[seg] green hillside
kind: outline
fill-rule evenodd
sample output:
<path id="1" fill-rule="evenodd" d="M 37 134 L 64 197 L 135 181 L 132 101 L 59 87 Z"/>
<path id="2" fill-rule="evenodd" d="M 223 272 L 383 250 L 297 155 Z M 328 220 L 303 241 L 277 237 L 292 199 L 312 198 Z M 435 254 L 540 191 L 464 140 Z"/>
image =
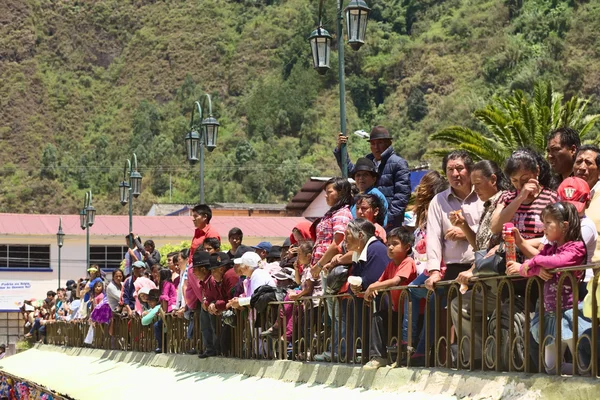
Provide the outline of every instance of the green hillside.
<path id="1" fill-rule="evenodd" d="M 144 190 L 135 205 L 136 213 L 146 212 L 154 201 L 190 202 L 198 200 L 198 167 L 187 164 L 183 142 L 194 100 L 210 92 L 221 127 L 217 149 L 206 157 L 206 194 L 208 202 L 285 202 L 310 175 L 332 175 L 337 169 L 331 153 L 339 123 L 337 70 L 320 77 L 312 68 L 307 37 L 315 26 L 318 2 L 303 0 L 5 0 L 0 3 L 0 212 L 75 213 L 82 204 L 84 191 L 91 187 L 99 213 L 125 213 L 118 200 L 118 186 L 126 159 L 134 151 L 140 161 Z M 595 1 L 517 0 L 369 0 L 373 10 L 367 33 L 367 43 L 358 53 L 346 48 L 348 130 L 366 129 L 375 124 L 387 125 L 395 138 L 394 148 L 414 166 L 422 161 L 437 161 L 427 150 L 439 144 L 428 144 L 427 136 L 446 127 L 459 124 L 481 129 L 471 113 L 489 102 L 492 97 L 518 88 L 530 93 L 536 80 L 549 81 L 568 98 L 574 94 L 593 99 L 588 111 L 597 114 L 600 74 L 600 5 Z M 354 136 L 350 144 L 352 157 L 368 152 L 367 143 Z M 326 28 L 334 32 L 335 0 L 327 0 Z M 596 139 L 597 127 L 587 138 Z M 338 65 L 335 51 L 331 65 Z"/>

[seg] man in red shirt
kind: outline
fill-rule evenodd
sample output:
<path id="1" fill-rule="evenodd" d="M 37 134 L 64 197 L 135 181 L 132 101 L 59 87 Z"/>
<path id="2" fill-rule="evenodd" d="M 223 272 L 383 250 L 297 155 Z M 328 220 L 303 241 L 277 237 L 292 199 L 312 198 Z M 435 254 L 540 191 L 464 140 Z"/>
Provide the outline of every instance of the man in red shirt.
<path id="1" fill-rule="evenodd" d="M 209 206 L 205 204 L 197 204 L 192 211 L 192 218 L 195 229 L 194 236 L 191 243 L 190 252 L 188 261 L 187 278 L 187 283 L 185 293 L 184 293 L 187 306 L 191 312 L 190 315 L 190 328 L 187 335 L 193 335 L 193 322 L 194 320 L 193 311 L 197 310 L 198 304 L 203 300 L 202 291 L 200 287 L 199 281 L 193 272 L 193 258 L 194 252 L 198 249 L 202 250 L 205 239 L 211 237 L 220 239 L 219 233 L 210 226 L 210 222 L 212 218 L 212 212 Z M 195 353 L 195 349 L 192 349 L 191 353 Z"/>
<path id="2" fill-rule="evenodd" d="M 377 296 L 378 291 L 407 284 L 411 282 L 417 277 L 415 261 L 410 255 L 414 242 L 414 237 L 412 232 L 406 227 L 394 228 L 387 236 L 388 242 L 388 255 L 391 260 L 378 281 L 371 284 L 365 292 L 365 301 L 371 301 Z M 380 308 L 373 315 L 371 327 L 371 336 L 369 353 L 371 360 L 363 367 L 367 369 L 376 369 L 388 364 L 386 351 L 388 324 L 392 323 L 392 335 L 397 335 L 396 329 L 398 325 L 398 309 L 401 290 L 393 290 L 388 293 L 388 297 L 383 299 L 388 301 L 377 301 L 371 305 Z M 388 309 L 391 297 L 392 319 L 388 321 Z"/>

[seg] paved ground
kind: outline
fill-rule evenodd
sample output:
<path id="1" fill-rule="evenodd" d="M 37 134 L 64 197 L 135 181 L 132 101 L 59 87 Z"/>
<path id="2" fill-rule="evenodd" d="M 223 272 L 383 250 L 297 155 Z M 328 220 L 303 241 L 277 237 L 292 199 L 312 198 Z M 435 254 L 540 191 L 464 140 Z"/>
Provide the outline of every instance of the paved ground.
<path id="1" fill-rule="evenodd" d="M 250 377 L 239 374 L 221 374 L 177 371 L 176 369 L 156 367 L 121 362 L 82 355 L 74 356 L 56 352 L 41 351 L 37 349 L 32 349 L 24 353 L 2 360 L 0 367 L 10 373 L 78 399 L 90 400 L 101 399 L 141 399 L 145 400 L 179 398 L 199 397 L 210 393 L 224 399 L 242 398 L 247 400 L 262 399 L 346 399 L 389 400 L 393 399 L 414 400 L 422 399 L 435 400 L 456 399 L 452 396 L 411 393 L 387 393 L 373 390 L 338 388 L 317 384 L 305 384 L 286 382 L 265 378 Z"/>

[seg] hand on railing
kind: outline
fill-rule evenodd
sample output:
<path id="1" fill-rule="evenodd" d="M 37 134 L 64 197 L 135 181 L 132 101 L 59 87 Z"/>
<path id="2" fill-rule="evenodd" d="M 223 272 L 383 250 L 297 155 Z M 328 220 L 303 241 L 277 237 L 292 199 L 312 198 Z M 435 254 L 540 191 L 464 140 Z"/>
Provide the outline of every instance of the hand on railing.
<path id="1" fill-rule="evenodd" d="M 462 285 L 468 285 L 470 282 L 471 278 L 473 278 L 473 269 L 468 269 L 470 270 L 463 271 L 459 273 L 455 281 Z"/>
<path id="2" fill-rule="evenodd" d="M 430 275 L 428 279 L 425 282 L 425 286 L 428 290 L 433 291 L 435 287 L 435 284 L 441 280 L 441 275 L 439 271 L 430 271 Z"/>

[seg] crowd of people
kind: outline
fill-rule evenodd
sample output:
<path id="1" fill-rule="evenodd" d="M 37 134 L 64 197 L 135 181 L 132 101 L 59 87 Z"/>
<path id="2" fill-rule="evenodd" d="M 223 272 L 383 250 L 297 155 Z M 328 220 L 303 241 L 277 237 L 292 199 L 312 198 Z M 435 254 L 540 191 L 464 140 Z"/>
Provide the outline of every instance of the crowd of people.
<path id="1" fill-rule="evenodd" d="M 401 350 L 410 366 L 423 366 L 432 353 L 435 320 L 443 318 L 433 306 L 437 297 L 457 331 L 455 343 L 467 337 L 474 342 L 475 354 L 469 355 L 469 346 L 451 345 L 453 359 L 483 361 L 481 323 L 493 315 L 497 300 L 514 302 L 516 312 L 523 312 L 522 302 L 533 300 L 516 281 L 512 300 L 493 280 L 482 281 L 487 290 L 473 290 L 473 282 L 484 259 L 501 254 L 506 237 L 513 237 L 517 250 L 515 259 L 508 259 L 501 274 L 526 277 L 539 276 L 544 282 L 537 311 L 531 321 L 529 355 L 535 364 L 544 359 L 543 370 L 570 372 L 569 353 L 588 365 L 591 361 L 591 342 L 581 341 L 575 349 L 571 338 L 591 332 L 591 286 L 594 279 L 593 269 L 573 272 L 580 280 L 575 291 L 570 279 L 560 283 L 560 268 L 587 265 L 599 260 L 600 203 L 599 184 L 600 148 L 581 144 L 578 132 L 564 127 L 548 134 L 547 158 L 528 147 L 515 150 L 502 167 L 487 159 L 475 163 L 466 151 L 452 150 L 443 158 L 442 173 L 431 171 L 424 176 L 413 194 L 414 204 L 407 210 L 411 195 L 408 163 L 394 152 L 389 131 L 378 125 L 370 134 L 371 154 L 348 164 L 352 180 L 334 177 L 325 184 L 325 199 L 329 208 L 321 219 L 299 223 L 280 247 L 264 241 L 252 247 L 244 246 L 242 230 L 233 227 L 229 232 L 230 251 L 221 252 L 221 238 L 211 225 L 212 211 L 205 203 L 195 206 L 191 212 L 195 229 L 190 248 L 167 255 L 167 266 L 160 267 L 160 257 L 151 240 L 131 248 L 126 257 L 125 270 L 114 270 L 108 283 L 97 266 L 89 267 L 89 280 L 72 281 L 37 304 L 25 304 L 23 314 L 32 334 L 43 335 L 46 324 L 53 320 L 89 320 L 92 338 L 95 325 L 109 325 L 113 316 L 142 319 L 142 324 L 154 326 L 157 353 L 163 352 L 170 333 L 162 324 L 166 313 L 188 320 L 188 338 L 199 328 L 202 334 L 203 349 L 189 350 L 202 358 L 231 354 L 232 329 L 243 329 L 230 321 L 241 312 L 253 325 L 254 311 L 263 312 L 269 300 L 285 302 L 282 308 L 254 333 L 270 340 L 284 340 L 293 346 L 293 332 L 307 333 L 298 327 L 300 318 L 313 327 L 318 323 L 332 327 L 334 339 L 321 354 L 308 354 L 309 360 L 326 361 L 367 357 L 364 368 L 378 368 L 389 364 L 388 352 Z M 347 345 L 355 342 L 356 327 L 364 326 L 362 308 L 367 305 L 373 308 L 359 347 Z M 457 296 L 447 305 L 448 280 L 461 284 L 462 303 Z M 346 137 L 340 134 L 334 154 L 340 163 Z M 400 338 L 395 350 L 389 343 L 389 332 Z M 562 359 L 557 359 L 556 341 L 562 342 Z M 430 308 L 424 315 L 423 300 L 429 296 Z M 543 333 L 540 337 L 540 310 L 543 306 Z M 199 314 L 200 327 L 194 327 L 194 314 Z M 556 314 L 557 296 L 563 312 Z M 555 337 L 560 323 L 560 338 Z M 319 326 L 309 332 L 321 332 Z"/>

